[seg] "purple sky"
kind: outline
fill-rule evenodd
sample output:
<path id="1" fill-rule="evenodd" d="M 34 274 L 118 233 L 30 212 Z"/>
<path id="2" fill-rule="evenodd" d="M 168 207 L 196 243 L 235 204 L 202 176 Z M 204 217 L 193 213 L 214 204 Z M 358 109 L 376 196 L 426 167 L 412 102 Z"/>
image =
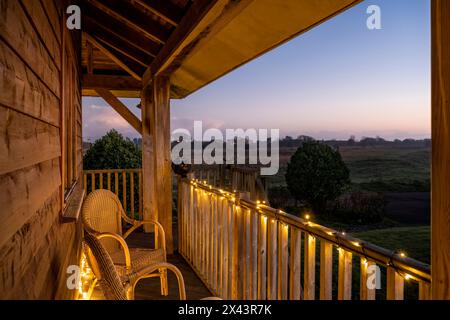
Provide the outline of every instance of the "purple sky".
<path id="1" fill-rule="evenodd" d="M 346 139 L 351 135 L 358 137 L 379 135 L 389 139 L 418 138 L 430 137 L 431 118 L 430 105 L 430 0 L 374 0 L 357 6 L 284 45 L 255 60 L 184 99 L 172 101 L 171 116 L 172 130 L 179 128 L 191 129 L 195 120 L 202 120 L 204 128 L 280 128 L 281 136 L 306 134 L 321 139 Z M 138 137 L 137 133 L 101 99 L 83 98 L 84 139 L 92 142 L 114 127 L 129 138 Z M 368 30 L 366 26 L 366 8 L 372 4 L 380 5 L 382 15 L 382 30 Z M 125 99 L 125 103 L 138 115 L 137 100 Z"/>

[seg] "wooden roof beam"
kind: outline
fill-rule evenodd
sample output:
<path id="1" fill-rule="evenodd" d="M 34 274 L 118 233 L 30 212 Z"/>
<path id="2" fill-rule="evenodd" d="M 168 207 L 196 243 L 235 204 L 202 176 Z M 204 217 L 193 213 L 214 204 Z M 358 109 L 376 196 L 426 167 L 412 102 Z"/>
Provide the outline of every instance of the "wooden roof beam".
<path id="1" fill-rule="evenodd" d="M 143 77 L 143 83 L 144 87 L 152 81 L 152 77 L 158 74 L 168 66 L 180 52 L 184 45 L 193 40 L 190 36 L 193 32 L 203 21 L 208 12 L 215 10 L 221 11 L 224 6 L 228 3 L 228 0 L 196 0 L 190 7 L 175 30 L 171 35 L 162 49 L 151 65 L 146 71 Z M 203 27 L 207 27 L 206 23 Z"/>
<path id="2" fill-rule="evenodd" d="M 93 45 L 109 58 L 113 61 L 120 67 L 128 73 L 137 80 L 141 82 L 142 78 L 139 74 L 139 72 L 135 70 L 136 69 L 130 66 L 130 62 L 126 62 L 124 58 L 119 55 L 118 52 L 115 52 L 112 50 L 95 38 L 85 33 L 86 38 L 88 42 L 89 42 Z"/>
<path id="3" fill-rule="evenodd" d="M 183 15 L 183 10 L 169 1 L 165 0 L 130 0 L 133 2 L 138 4 L 163 20 L 168 23 L 175 27 L 179 24 Z"/>
<path id="4" fill-rule="evenodd" d="M 96 91 L 100 97 L 101 97 L 118 113 L 140 134 L 142 134 L 142 122 L 116 97 L 108 90 L 106 89 L 97 88 Z"/>
<path id="5" fill-rule="evenodd" d="M 107 1 L 105 0 L 87 0 L 92 4 L 101 10 L 103 10 L 109 15 L 127 24 L 138 32 L 141 32 L 151 39 L 159 43 L 164 44 L 167 40 L 171 31 L 167 29 L 156 21 L 151 19 L 149 16 L 140 10 L 130 5 L 126 2 L 122 0 Z"/>
<path id="6" fill-rule="evenodd" d="M 130 76 L 106 75 L 95 75 L 87 74 L 83 75 L 82 86 L 83 89 L 93 90 L 98 89 L 106 89 L 112 91 L 141 91 L 142 87 L 141 82 L 137 80 Z"/>
<path id="7" fill-rule="evenodd" d="M 105 29 L 98 27 L 94 24 L 88 19 L 86 19 L 84 24 L 85 28 L 85 32 L 91 36 L 96 38 L 106 44 L 120 52 L 129 58 L 135 61 L 140 64 L 144 67 L 147 67 L 153 60 L 152 56 L 149 55 L 145 52 L 131 45 L 126 41 L 121 38 L 116 36 L 112 33 Z"/>
<path id="8" fill-rule="evenodd" d="M 137 48 L 145 52 L 153 57 L 156 57 L 162 47 L 160 43 L 148 38 L 140 33 L 138 33 L 127 24 L 113 18 L 101 10 L 87 2 L 82 2 L 83 14 L 83 26 L 86 20 L 88 20 L 97 28 L 101 28 L 106 30 Z"/>

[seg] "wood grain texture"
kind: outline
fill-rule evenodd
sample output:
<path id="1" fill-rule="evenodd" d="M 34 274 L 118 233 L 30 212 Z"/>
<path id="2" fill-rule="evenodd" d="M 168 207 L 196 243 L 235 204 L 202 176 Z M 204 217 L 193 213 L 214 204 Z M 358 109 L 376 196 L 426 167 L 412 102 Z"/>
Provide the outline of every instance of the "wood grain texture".
<path id="1" fill-rule="evenodd" d="M 31 166 L 38 163 L 57 158 L 61 155 L 61 149 L 58 129 L 52 126 L 9 109 L 0 106 L 0 132 L 3 138 L 0 141 L 0 175 L 13 171 Z"/>
<path id="2" fill-rule="evenodd" d="M 432 0 L 432 109 L 432 184 L 431 247 L 432 282 L 432 299 L 450 299 L 450 180 L 450 43 L 449 39 L 450 31 L 450 2 L 445 0 Z"/>
<path id="3" fill-rule="evenodd" d="M 19 1 L 0 1 L 0 24 L 1 36 L 21 57 L 35 73 L 49 88 L 58 98 L 60 95 L 60 90 L 59 73 L 58 69 L 55 65 L 53 59 L 40 41 L 38 35 L 22 8 Z"/>

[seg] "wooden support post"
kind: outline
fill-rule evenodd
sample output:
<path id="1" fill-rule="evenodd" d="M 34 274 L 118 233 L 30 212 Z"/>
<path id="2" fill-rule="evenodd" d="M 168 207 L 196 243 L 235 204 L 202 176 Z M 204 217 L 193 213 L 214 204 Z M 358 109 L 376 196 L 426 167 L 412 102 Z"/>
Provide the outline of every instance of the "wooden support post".
<path id="1" fill-rule="evenodd" d="M 450 196 L 450 80 L 450 44 L 448 40 L 450 32 L 450 0 L 432 0 L 432 96 L 432 189 L 431 240 L 432 290 L 432 296 L 433 300 L 444 299 L 450 299 Z"/>
<path id="2" fill-rule="evenodd" d="M 143 92 L 142 107 L 142 122 L 143 156 L 144 218 L 156 218 L 162 225 L 165 232 L 167 253 L 172 255 L 173 251 L 172 222 L 172 180 L 171 157 L 170 130 L 170 82 L 168 77 L 162 76 L 153 79 L 150 85 L 144 88 Z"/>

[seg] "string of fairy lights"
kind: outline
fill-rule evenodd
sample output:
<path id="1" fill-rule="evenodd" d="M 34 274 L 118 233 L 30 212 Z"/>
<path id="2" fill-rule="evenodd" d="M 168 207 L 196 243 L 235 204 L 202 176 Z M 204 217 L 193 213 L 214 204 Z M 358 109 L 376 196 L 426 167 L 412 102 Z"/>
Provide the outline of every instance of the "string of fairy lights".
<path id="1" fill-rule="evenodd" d="M 362 263 L 367 266 L 371 263 L 376 264 L 377 262 L 395 270 L 395 272 L 405 280 L 414 279 L 421 282 L 421 279 L 415 277 L 400 269 L 398 265 L 395 261 L 407 259 L 407 255 L 405 251 L 399 250 L 392 252 L 387 263 L 369 256 L 364 242 L 357 239 L 350 239 L 345 231 L 339 231 L 331 230 L 320 225 L 312 223 L 312 213 L 306 213 L 301 220 L 303 224 L 309 228 L 304 230 L 310 235 L 309 239 L 314 240 L 320 231 L 325 232 L 328 236 L 332 236 L 335 244 L 339 252 L 344 251 L 350 251 L 360 256 Z M 202 190 L 205 194 L 210 195 L 219 193 L 219 199 L 228 198 L 238 209 L 241 204 L 239 194 L 234 190 L 231 192 L 220 189 L 216 189 L 213 185 L 208 184 L 206 180 L 193 179 L 188 181 L 194 188 Z M 254 207 L 261 215 L 266 223 L 268 219 L 268 215 L 264 215 L 264 209 L 269 209 L 274 217 L 270 219 L 273 223 L 278 220 L 285 228 L 289 228 L 289 224 L 280 221 L 279 215 L 287 216 L 289 215 L 280 209 L 276 210 L 268 206 L 265 201 L 257 200 Z M 249 205 L 249 209 L 253 209 L 250 202 L 246 200 L 246 204 Z M 310 228 L 316 228 L 318 232 L 311 232 Z"/>

